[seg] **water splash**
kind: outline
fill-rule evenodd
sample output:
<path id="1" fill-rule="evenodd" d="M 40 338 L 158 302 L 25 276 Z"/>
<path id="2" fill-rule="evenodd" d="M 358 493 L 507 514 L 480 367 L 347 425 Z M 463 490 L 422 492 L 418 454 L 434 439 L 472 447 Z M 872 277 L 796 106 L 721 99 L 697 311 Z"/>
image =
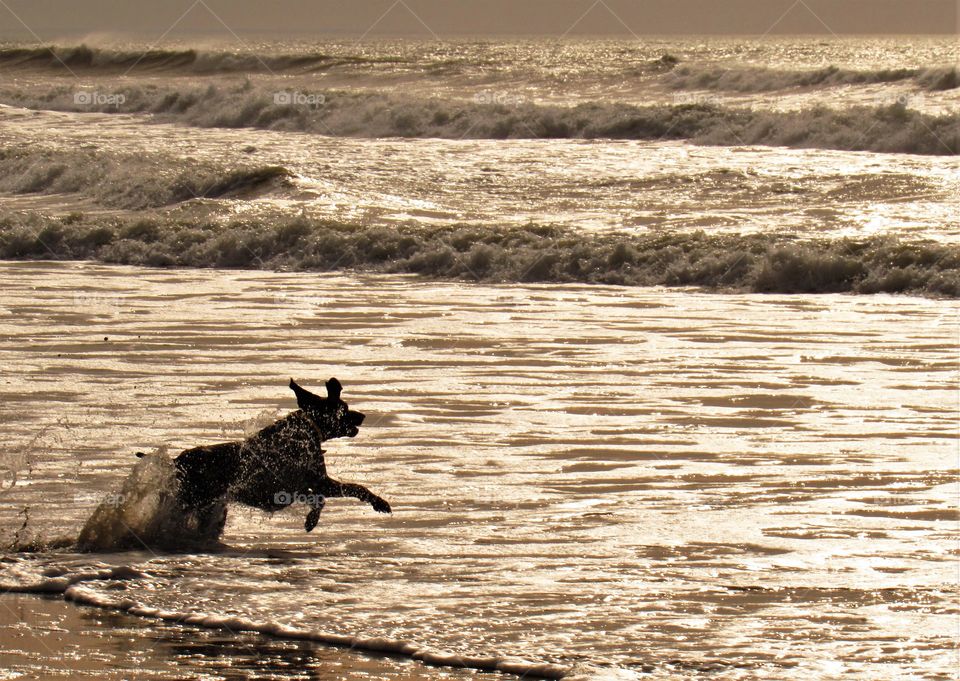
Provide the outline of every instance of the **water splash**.
<path id="1" fill-rule="evenodd" d="M 84 525 L 77 540 L 77 547 L 82 551 L 98 552 L 129 549 L 192 549 L 217 546 L 226 510 L 225 504 L 214 512 L 206 515 L 210 520 L 203 522 L 193 513 L 183 508 L 177 501 L 176 494 L 178 484 L 174 463 L 163 450 L 141 457 L 123 484 L 119 493 L 107 495 Z"/>

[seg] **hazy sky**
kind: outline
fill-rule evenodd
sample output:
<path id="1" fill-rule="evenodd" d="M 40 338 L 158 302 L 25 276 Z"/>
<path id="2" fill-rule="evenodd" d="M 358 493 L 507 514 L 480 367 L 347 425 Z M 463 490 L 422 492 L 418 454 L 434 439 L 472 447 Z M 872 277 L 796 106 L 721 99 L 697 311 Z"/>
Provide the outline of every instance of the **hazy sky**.
<path id="1" fill-rule="evenodd" d="M 169 35 L 174 38 L 198 34 L 230 35 L 219 20 L 238 33 L 343 33 L 353 35 L 411 34 L 448 36 L 470 34 L 512 34 L 583 35 L 587 34 L 726 33 L 754 34 L 773 33 L 956 33 L 958 29 L 958 0 L 0 0 L 0 35 L 29 37 L 31 30 L 46 41 L 69 35 L 135 33 L 157 38 L 173 26 Z"/>

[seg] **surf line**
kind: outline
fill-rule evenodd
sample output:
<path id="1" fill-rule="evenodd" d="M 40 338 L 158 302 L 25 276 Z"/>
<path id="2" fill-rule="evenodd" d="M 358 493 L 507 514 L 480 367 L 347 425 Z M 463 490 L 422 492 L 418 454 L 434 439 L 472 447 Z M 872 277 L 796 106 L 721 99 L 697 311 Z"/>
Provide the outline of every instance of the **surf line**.
<path id="1" fill-rule="evenodd" d="M 393 655 L 410 658 L 431 666 L 469 669 L 515 675 L 527 679 L 563 679 L 573 672 L 568 667 L 550 663 L 539 663 L 521 659 L 492 656 L 472 656 L 425 649 L 405 641 L 377 637 L 369 638 L 332 634 L 314 630 L 294 627 L 280 623 L 257 621 L 235 616 L 180 612 L 143 606 L 130 599 L 112 600 L 83 587 L 81 583 L 89 581 L 141 579 L 150 575 L 128 566 L 116 567 L 51 578 L 29 585 L 0 583 L 0 593 L 61 594 L 65 601 L 107 610 L 118 611 L 134 616 L 185 625 L 236 632 L 251 632 L 278 638 L 310 641 L 333 647 Z"/>

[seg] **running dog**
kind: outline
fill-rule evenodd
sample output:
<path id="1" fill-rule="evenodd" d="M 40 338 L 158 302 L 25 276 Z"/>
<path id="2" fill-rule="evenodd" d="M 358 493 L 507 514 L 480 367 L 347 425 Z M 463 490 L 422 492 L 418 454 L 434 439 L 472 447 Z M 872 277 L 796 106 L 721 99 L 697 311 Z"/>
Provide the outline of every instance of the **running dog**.
<path id="1" fill-rule="evenodd" d="M 174 461 L 178 483 L 177 497 L 181 506 L 195 515 L 200 527 L 215 527 L 221 531 L 226 519 L 226 502 L 234 502 L 271 512 L 283 509 L 295 502 L 306 502 L 310 507 L 304 526 L 308 533 L 317 525 L 326 497 L 353 497 L 370 504 L 379 513 L 391 513 L 389 503 L 359 484 L 340 482 L 328 476 L 322 446 L 323 441 L 341 437 L 355 437 L 365 417 L 362 413 L 350 410 L 341 399 L 342 386 L 335 377 L 326 382 L 328 397 L 322 398 L 301 387 L 292 378 L 289 386 L 295 393 L 299 409 L 260 431 L 247 440 L 199 447 L 183 451 Z"/>

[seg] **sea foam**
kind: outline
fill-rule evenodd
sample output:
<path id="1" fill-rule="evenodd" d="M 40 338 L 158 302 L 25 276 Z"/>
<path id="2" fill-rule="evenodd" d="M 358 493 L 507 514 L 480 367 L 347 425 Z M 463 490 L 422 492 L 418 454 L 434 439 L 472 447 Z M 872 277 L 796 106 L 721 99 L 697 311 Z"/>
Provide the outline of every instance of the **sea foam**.
<path id="1" fill-rule="evenodd" d="M 117 566 L 56 576 L 0 582 L 0 593 L 60 594 L 66 601 L 166 622 L 228 631 L 232 633 L 249 632 L 281 638 L 315 642 L 325 645 L 367 652 L 382 653 L 407 657 L 431 666 L 473 669 L 480 671 L 497 671 L 526 678 L 547 679 L 561 679 L 570 676 L 573 671 L 569 666 L 497 655 L 479 656 L 432 649 L 409 641 L 389 638 L 356 636 L 332 633 L 307 626 L 292 626 L 277 620 L 259 619 L 235 615 L 158 608 L 145 605 L 128 596 L 120 597 L 88 586 L 95 582 L 128 581 L 146 578 L 150 575 L 131 566 Z"/>
<path id="2" fill-rule="evenodd" d="M 352 270 L 482 282 L 579 283 L 637 286 L 688 286 L 708 289 L 790 293 L 909 293 L 957 297 L 960 293 L 960 247 L 929 240 L 907 241 L 889 235 L 868 238 L 806 239 L 779 234 L 637 233 L 582 234 L 565 228 L 536 225 L 509 227 L 459 225 L 433 226 L 410 224 L 388 227 L 286 217 L 264 220 L 238 220 L 227 223 L 194 223 L 161 216 L 144 218 L 71 215 L 61 218 L 13 216 L 0 220 L 0 257 L 15 259 L 77 259 L 145 266 L 180 267 L 223 267 L 311 271 Z"/>

